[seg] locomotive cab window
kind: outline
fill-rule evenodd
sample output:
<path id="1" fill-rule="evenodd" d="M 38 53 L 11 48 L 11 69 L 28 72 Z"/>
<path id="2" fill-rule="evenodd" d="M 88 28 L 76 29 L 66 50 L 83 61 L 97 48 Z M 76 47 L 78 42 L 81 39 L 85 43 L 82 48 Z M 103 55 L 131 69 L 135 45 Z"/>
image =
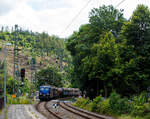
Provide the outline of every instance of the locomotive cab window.
<path id="1" fill-rule="evenodd" d="M 45 89 L 43 87 L 39 89 L 43 91 Z"/>
<path id="2" fill-rule="evenodd" d="M 47 91 L 50 89 L 48 87 L 44 89 Z"/>

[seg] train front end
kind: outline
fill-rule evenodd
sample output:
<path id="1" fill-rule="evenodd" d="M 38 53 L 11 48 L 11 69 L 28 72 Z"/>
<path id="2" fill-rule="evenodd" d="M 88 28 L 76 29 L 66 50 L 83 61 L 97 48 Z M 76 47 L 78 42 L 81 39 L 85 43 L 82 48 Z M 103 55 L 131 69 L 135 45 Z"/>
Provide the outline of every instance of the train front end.
<path id="1" fill-rule="evenodd" d="M 50 86 L 40 86 L 39 91 L 39 98 L 41 101 L 50 100 L 51 96 L 50 94 L 51 90 Z"/>

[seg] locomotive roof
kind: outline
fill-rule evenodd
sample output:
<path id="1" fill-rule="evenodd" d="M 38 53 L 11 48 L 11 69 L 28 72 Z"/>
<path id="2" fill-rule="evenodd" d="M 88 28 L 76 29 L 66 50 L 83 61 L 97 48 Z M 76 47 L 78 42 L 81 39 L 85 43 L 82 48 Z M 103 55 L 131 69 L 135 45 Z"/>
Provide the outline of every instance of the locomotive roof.
<path id="1" fill-rule="evenodd" d="M 42 85 L 44 86 L 39 86 L 42 87 L 52 87 L 49 85 Z"/>
<path id="2" fill-rule="evenodd" d="M 55 86 L 47 85 L 43 85 L 39 87 L 48 87 L 53 88 Z"/>

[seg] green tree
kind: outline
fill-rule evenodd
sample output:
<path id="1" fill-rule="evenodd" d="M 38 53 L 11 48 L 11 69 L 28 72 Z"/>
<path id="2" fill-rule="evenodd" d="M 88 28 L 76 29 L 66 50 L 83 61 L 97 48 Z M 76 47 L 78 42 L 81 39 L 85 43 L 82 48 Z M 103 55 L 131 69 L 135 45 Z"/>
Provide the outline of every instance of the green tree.
<path id="1" fill-rule="evenodd" d="M 117 75 L 121 74 L 120 64 L 119 47 L 120 44 L 116 44 L 116 41 L 112 34 L 109 32 L 110 33 L 106 33 L 106 35 L 100 39 L 100 43 L 98 44 L 94 44 L 92 48 L 91 47 L 91 52 L 90 56 L 85 57 L 82 61 L 82 69 L 84 73 L 84 74 L 88 75 L 88 80 L 92 80 L 90 81 L 93 82 L 94 86 L 89 88 L 92 89 L 93 87 L 93 92 L 90 93 L 98 92 L 94 95 L 99 95 L 100 91 L 101 88 L 102 90 L 103 88 L 105 97 L 107 97 L 108 93 L 108 89 L 111 88 L 112 90 L 113 80 L 117 81 L 118 79 L 119 81 L 118 77 L 115 77 L 114 74 L 118 74 Z M 90 92 L 89 90 L 88 92 Z"/>
<path id="2" fill-rule="evenodd" d="M 130 51 L 126 53 L 129 54 L 131 51 L 132 53 L 132 57 L 124 58 L 124 62 L 126 62 L 125 72 L 126 76 L 124 76 L 128 79 L 130 79 L 130 85 L 134 91 L 140 93 L 141 91 L 146 89 L 150 83 L 148 80 L 150 77 L 149 73 L 150 71 L 149 67 L 150 67 L 150 27 L 150 12 L 149 8 L 143 5 L 138 5 L 131 18 L 123 27 L 122 32 L 123 38 L 125 38 L 127 42 L 128 47 L 130 47 Z"/>
<path id="3" fill-rule="evenodd" d="M 36 74 L 37 83 L 37 87 L 41 86 L 42 85 L 46 85 L 44 84 L 48 85 L 52 85 L 57 87 L 61 87 L 62 85 L 61 80 L 62 82 L 61 74 L 57 68 L 48 66 L 47 68 L 43 69 L 42 69 L 38 72 Z"/>
<path id="4" fill-rule="evenodd" d="M 96 35 L 100 35 L 100 33 L 110 32 L 111 31 L 116 37 L 120 34 L 121 28 L 125 21 L 126 21 L 124 17 L 123 16 L 123 10 L 118 11 L 120 10 L 114 8 L 112 5 L 108 6 L 103 5 L 102 7 L 92 9 L 90 13 L 90 17 L 89 15 L 90 20 L 89 21 L 93 28 L 96 33 L 99 33 Z M 99 40 L 98 38 L 97 40 Z"/>
<path id="5" fill-rule="evenodd" d="M 99 94 L 99 90 L 104 88 L 103 84 L 104 80 L 100 79 L 100 75 L 97 70 L 99 69 L 93 69 L 95 68 L 99 68 L 95 66 L 101 64 L 102 64 L 102 60 L 99 61 L 98 56 L 96 60 L 96 56 L 100 53 L 97 53 L 96 48 L 100 45 L 102 40 L 103 44 L 110 44 L 108 43 L 112 41 L 108 40 L 108 42 L 104 41 L 106 32 L 112 32 L 112 33 L 117 39 L 121 29 L 121 28 L 125 21 L 122 12 L 116 9 L 112 6 L 101 6 L 103 7 L 93 9 L 90 14 L 89 24 L 82 25 L 79 30 L 78 32 L 74 32 L 72 36 L 68 38 L 66 42 L 66 46 L 69 51 L 70 51 L 73 58 L 72 63 L 73 61 L 72 79 L 72 83 L 73 87 L 79 86 L 78 87 L 82 90 L 87 90 L 88 95 L 94 94 L 92 95 L 95 96 Z M 111 67 L 111 62 L 115 59 L 109 60 L 111 61 L 110 63 L 108 58 L 107 67 Z M 95 52 L 92 56 L 92 54 L 94 51 L 94 46 L 95 48 Z M 107 56 L 111 58 L 111 54 L 107 54 L 109 55 Z M 111 37 L 110 39 L 113 37 L 114 36 L 110 35 Z M 117 42 L 116 39 L 114 43 Z M 95 60 L 92 58 L 95 57 Z M 105 39 L 109 39 L 110 38 L 107 38 Z M 105 76 L 106 80 L 108 77 L 106 78 Z"/>

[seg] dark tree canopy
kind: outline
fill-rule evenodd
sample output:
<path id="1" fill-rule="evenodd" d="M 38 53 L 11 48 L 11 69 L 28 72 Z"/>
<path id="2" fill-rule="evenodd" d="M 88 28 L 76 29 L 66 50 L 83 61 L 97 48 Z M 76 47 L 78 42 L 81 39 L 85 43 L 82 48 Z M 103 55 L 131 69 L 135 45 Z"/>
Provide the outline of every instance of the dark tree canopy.
<path id="1" fill-rule="evenodd" d="M 60 74 L 58 69 L 53 67 L 48 66 L 47 68 L 43 69 L 36 73 L 37 84 L 37 88 L 38 87 L 42 85 L 49 84 L 47 85 L 52 85 L 57 87 L 61 87 L 62 86 L 62 82 L 60 81 L 62 81 L 62 77 L 61 74 Z"/>
<path id="2" fill-rule="evenodd" d="M 80 28 L 78 32 L 74 32 L 72 36 L 68 38 L 66 44 L 67 48 L 71 53 L 73 60 L 73 69 L 71 73 L 72 75 L 72 85 L 77 86 L 82 90 L 86 90 L 88 96 L 93 97 L 101 93 L 106 97 L 114 90 L 119 93 L 126 96 L 130 96 L 132 94 L 139 93 L 147 89 L 150 84 L 149 77 L 150 79 L 150 48 L 150 12 L 149 8 L 143 5 L 138 5 L 131 18 L 127 22 L 125 19 L 122 12 L 116 9 L 112 6 L 103 6 L 98 8 L 94 8 L 90 13 L 89 20 L 89 24 L 83 25 Z"/>

